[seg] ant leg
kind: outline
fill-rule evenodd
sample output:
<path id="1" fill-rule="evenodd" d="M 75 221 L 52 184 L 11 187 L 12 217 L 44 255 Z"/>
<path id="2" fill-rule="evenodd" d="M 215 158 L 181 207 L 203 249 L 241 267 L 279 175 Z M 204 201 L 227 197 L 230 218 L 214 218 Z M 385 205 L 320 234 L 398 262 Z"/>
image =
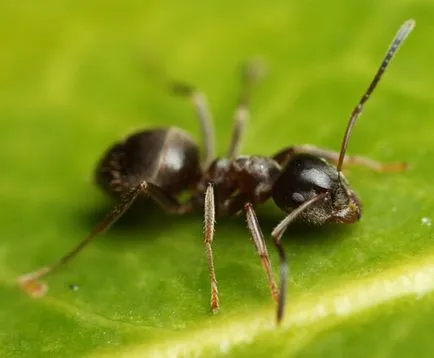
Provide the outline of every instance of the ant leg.
<path id="1" fill-rule="evenodd" d="M 338 162 L 340 153 L 333 151 L 316 147 L 311 145 L 300 145 L 286 148 L 274 155 L 273 157 L 279 164 L 284 165 L 290 159 L 292 155 L 299 153 L 306 153 L 321 157 L 336 165 Z M 391 163 L 383 163 L 361 156 L 350 156 L 346 155 L 344 159 L 343 165 L 357 165 L 364 166 L 378 172 L 401 172 L 408 169 L 408 164 L 403 162 Z"/>
<path id="2" fill-rule="evenodd" d="M 245 131 L 246 123 L 249 117 L 249 110 L 247 105 L 239 104 L 235 111 L 234 120 L 235 122 L 228 152 L 228 158 L 235 158 L 239 153 L 239 149 L 241 144 L 242 136 Z"/>
<path id="3" fill-rule="evenodd" d="M 195 109 L 199 121 L 203 139 L 204 152 L 203 167 L 207 168 L 215 156 L 214 149 L 214 133 L 212 116 L 209 110 L 205 95 L 201 93 L 193 87 L 184 83 L 172 83 L 171 89 L 173 93 L 184 96 L 190 99 Z"/>
<path id="4" fill-rule="evenodd" d="M 228 152 L 228 158 L 234 158 L 239 154 L 239 150 L 243 134 L 245 130 L 246 123 L 249 118 L 249 109 L 253 84 L 264 74 L 264 65 L 256 61 L 251 61 L 244 65 L 242 73 L 242 88 L 237 107 L 236 106 L 234 117 L 234 126 Z"/>
<path id="5" fill-rule="evenodd" d="M 164 210 L 168 213 L 175 214 L 184 214 L 192 211 L 193 207 L 193 201 L 188 201 L 184 203 L 180 203 L 176 198 L 169 194 L 164 192 L 160 187 L 149 182 L 146 182 L 147 189 L 142 192 L 153 200 Z"/>
<path id="6" fill-rule="evenodd" d="M 206 190 L 205 194 L 204 211 L 204 242 L 207 255 L 209 272 L 211 288 L 211 296 L 210 303 L 212 312 L 215 313 L 219 310 L 219 301 L 217 283 L 214 266 L 212 249 L 211 245 L 213 241 L 214 234 L 215 218 L 215 210 L 214 193 L 213 184 L 209 183 Z"/>
<path id="7" fill-rule="evenodd" d="M 266 274 L 272 297 L 275 302 L 278 302 L 279 295 L 279 291 L 273 277 L 271 264 L 270 262 L 268 253 L 261 229 L 252 205 L 249 201 L 248 196 L 244 193 L 240 193 L 226 200 L 223 207 L 226 214 L 230 216 L 235 215 L 244 209 L 251 238 L 253 241 L 261 261 L 263 267 Z"/>
<path id="8" fill-rule="evenodd" d="M 248 202 L 244 207 L 245 212 L 248 226 L 251 236 L 261 260 L 262 265 L 266 274 L 271 293 L 273 300 L 277 303 L 279 300 L 279 291 L 273 277 L 271 264 L 270 262 L 268 253 L 262 232 L 255 213 L 252 204 Z"/>
<path id="9" fill-rule="evenodd" d="M 170 212 L 182 213 L 191 210 L 191 203 L 181 204 L 174 198 L 167 195 L 158 187 L 150 183 L 144 181 L 125 194 L 109 213 L 96 225 L 92 231 L 69 252 L 51 265 L 43 267 L 37 270 L 19 277 L 18 282 L 21 288 L 32 297 L 41 297 L 47 292 L 47 286 L 43 283 L 37 281 L 67 263 L 86 247 L 97 235 L 105 231 L 121 217 L 128 209 L 140 194 L 148 195 L 165 209 Z"/>
<path id="10" fill-rule="evenodd" d="M 290 213 L 276 226 L 272 232 L 272 236 L 279 255 L 280 261 L 280 292 L 277 310 L 277 324 L 281 324 L 280 323 L 283 317 L 286 297 L 287 276 L 288 272 L 288 267 L 285 252 L 283 247 L 281 243 L 281 239 L 284 233 L 288 227 L 297 217 L 301 212 L 314 203 L 322 199 L 324 199 L 328 192 L 323 192 L 325 193 L 320 194 L 305 202 L 298 207 Z"/>

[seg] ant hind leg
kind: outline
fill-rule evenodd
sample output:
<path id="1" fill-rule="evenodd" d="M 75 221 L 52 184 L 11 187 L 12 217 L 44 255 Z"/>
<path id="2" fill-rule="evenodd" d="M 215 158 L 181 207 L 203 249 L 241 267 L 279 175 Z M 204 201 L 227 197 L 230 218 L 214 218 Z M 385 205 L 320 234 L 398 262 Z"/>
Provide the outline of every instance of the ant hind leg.
<path id="1" fill-rule="evenodd" d="M 214 132 L 212 116 L 210 111 L 208 105 L 205 95 L 192 86 L 182 82 L 174 82 L 171 86 L 171 90 L 174 94 L 186 97 L 192 102 L 199 122 L 203 138 L 204 156 L 202 165 L 206 169 L 214 158 L 215 157 Z"/>
<path id="2" fill-rule="evenodd" d="M 83 239 L 70 251 L 52 264 L 41 268 L 35 271 L 23 275 L 18 278 L 18 283 L 21 289 L 33 297 L 40 297 L 45 294 L 48 288 L 46 284 L 38 281 L 43 277 L 66 264 L 80 252 L 99 234 L 105 231 L 121 217 L 128 209 L 140 194 L 147 195 L 165 209 L 166 211 L 174 213 L 182 213 L 190 211 L 192 207 L 191 203 L 181 204 L 174 198 L 166 194 L 157 186 L 144 181 L 123 195 L 120 200 L 113 208 L 93 229 L 87 236 Z"/>

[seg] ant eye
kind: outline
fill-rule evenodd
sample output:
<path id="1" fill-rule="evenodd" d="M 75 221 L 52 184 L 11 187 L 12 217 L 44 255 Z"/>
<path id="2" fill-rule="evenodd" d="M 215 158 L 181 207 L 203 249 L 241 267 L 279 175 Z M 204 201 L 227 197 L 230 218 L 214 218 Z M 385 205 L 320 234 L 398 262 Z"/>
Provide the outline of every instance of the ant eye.
<path id="1" fill-rule="evenodd" d="M 297 203 L 301 203 L 300 204 L 304 202 L 305 200 L 305 199 L 302 194 L 301 194 L 297 192 L 296 192 L 292 194 L 292 200 Z"/>

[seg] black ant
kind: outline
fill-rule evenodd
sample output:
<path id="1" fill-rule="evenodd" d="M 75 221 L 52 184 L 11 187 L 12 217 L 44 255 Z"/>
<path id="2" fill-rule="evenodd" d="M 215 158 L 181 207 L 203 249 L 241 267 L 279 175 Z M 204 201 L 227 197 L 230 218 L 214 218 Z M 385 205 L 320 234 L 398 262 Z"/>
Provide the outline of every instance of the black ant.
<path id="1" fill-rule="evenodd" d="M 214 158 L 212 119 L 204 97 L 196 90 L 188 86 L 179 84 L 174 86 L 175 92 L 188 97 L 192 101 L 202 128 L 204 144 L 204 158 L 200 162 L 198 146 L 189 134 L 177 128 L 152 129 L 139 132 L 112 146 L 105 154 L 96 170 L 97 183 L 107 192 L 119 199 L 118 203 L 74 249 L 54 263 L 19 278 L 20 287 L 34 297 L 43 295 L 48 288 L 39 279 L 68 262 L 88 244 L 95 236 L 108 228 L 124 213 L 139 196 L 146 196 L 154 200 L 169 213 L 182 214 L 197 208 L 204 208 L 204 241 L 208 262 L 211 285 L 211 311 L 219 310 L 219 299 L 211 245 L 213 241 L 216 215 L 234 215 L 244 210 L 249 230 L 267 277 L 272 297 L 277 303 L 277 322 L 281 321 L 284 312 L 287 271 L 285 253 L 281 243 L 282 234 L 296 218 L 318 225 L 330 222 L 341 223 L 354 223 L 361 218 L 361 202 L 342 173 L 342 165 L 359 164 L 380 172 L 405 170 L 405 163 L 384 164 L 359 156 L 345 156 L 348 142 L 353 126 L 362 112 L 363 106 L 375 88 L 398 48 L 415 26 L 415 20 L 408 20 L 400 28 L 388 50 L 373 80 L 352 113 L 347 126 L 339 153 L 307 145 L 287 147 L 271 157 L 259 156 L 239 156 L 239 147 L 245 123 L 249 115 L 249 102 L 252 85 L 258 74 L 254 66 L 247 66 L 243 78 L 243 88 L 235 114 L 235 124 L 227 158 Z M 263 235 L 253 207 L 271 198 L 287 215 L 271 233 L 280 258 L 280 290 L 276 285 Z M 190 198 L 181 204 L 176 197 L 184 191 L 190 192 Z"/>

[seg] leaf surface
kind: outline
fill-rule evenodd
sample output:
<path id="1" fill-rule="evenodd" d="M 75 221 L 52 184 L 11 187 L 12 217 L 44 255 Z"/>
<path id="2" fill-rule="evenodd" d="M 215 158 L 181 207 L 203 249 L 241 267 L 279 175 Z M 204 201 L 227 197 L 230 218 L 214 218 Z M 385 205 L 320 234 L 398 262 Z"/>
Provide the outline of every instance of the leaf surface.
<path id="1" fill-rule="evenodd" d="M 0 125 L 2 174 L 0 178 L 1 237 L 0 242 L 0 357 L 12 357 L 227 356 L 341 357 L 375 356 L 380 357 L 433 356 L 430 339 L 434 281 L 434 243 L 431 222 L 434 218 L 433 155 L 434 52 L 429 45 L 434 29 L 434 6 L 428 1 L 368 1 L 361 4 L 339 0 L 324 2 L 215 2 L 136 1 L 113 2 L 28 2 L 22 0 L 0 5 L 0 38 L 2 45 L 0 85 Z M 209 312 L 209 281 L 202 239 L 202 212 L 180 217 L 167 216 L 154 206 L 137 206 L 65 269 L 47 278 L 50 288 L 47 297 L 37 300 L 24 296 L 15 285 L 17 276 L 53 261 L 84 237 L 113 204 L 93 185 L 92 174 L 99 157 L 113 142 L 140 128 L 176 126 L 189 130 L 200 143 L 199 129 L 190 105 L 167 94 L 148 65 L 155 64 L 175 78 L 192 82 L 207 94 L 216 125 L 218 154 L 226 153 L 239 86 L 239 67 L 246 59 L 259 56 L 269 65 L 269 75 L 253 94 L 252 113 L 243 147 L 243 153 L 270 155 L 287 145 L 307 143 L 338 150 L 349 114 L 374 74 L 388 44 L 402 21 L 414 17 L 418 24 L 391 65 L 356 126 L 348 150 L 386 162 L 405 160 L 412 165 L 409 173 L 381 175 L 362 168 L 352 168 L 345 173 L 363 201 L 364 216 L 357 225 L 314 228 L 296 226 L 284 238 L 291 269 L 286 316 L 282 328 L 274 327 L 274 309 L 263 272 L 242 217 L 218 219 L 214 250 L 222 310 L 214 317 Z M 283 215 L 271 202 L 257 210 L 264 233 L 269 233 Z M 277 256 L 267 236 L 272 262 L 277 271 Z"/>

